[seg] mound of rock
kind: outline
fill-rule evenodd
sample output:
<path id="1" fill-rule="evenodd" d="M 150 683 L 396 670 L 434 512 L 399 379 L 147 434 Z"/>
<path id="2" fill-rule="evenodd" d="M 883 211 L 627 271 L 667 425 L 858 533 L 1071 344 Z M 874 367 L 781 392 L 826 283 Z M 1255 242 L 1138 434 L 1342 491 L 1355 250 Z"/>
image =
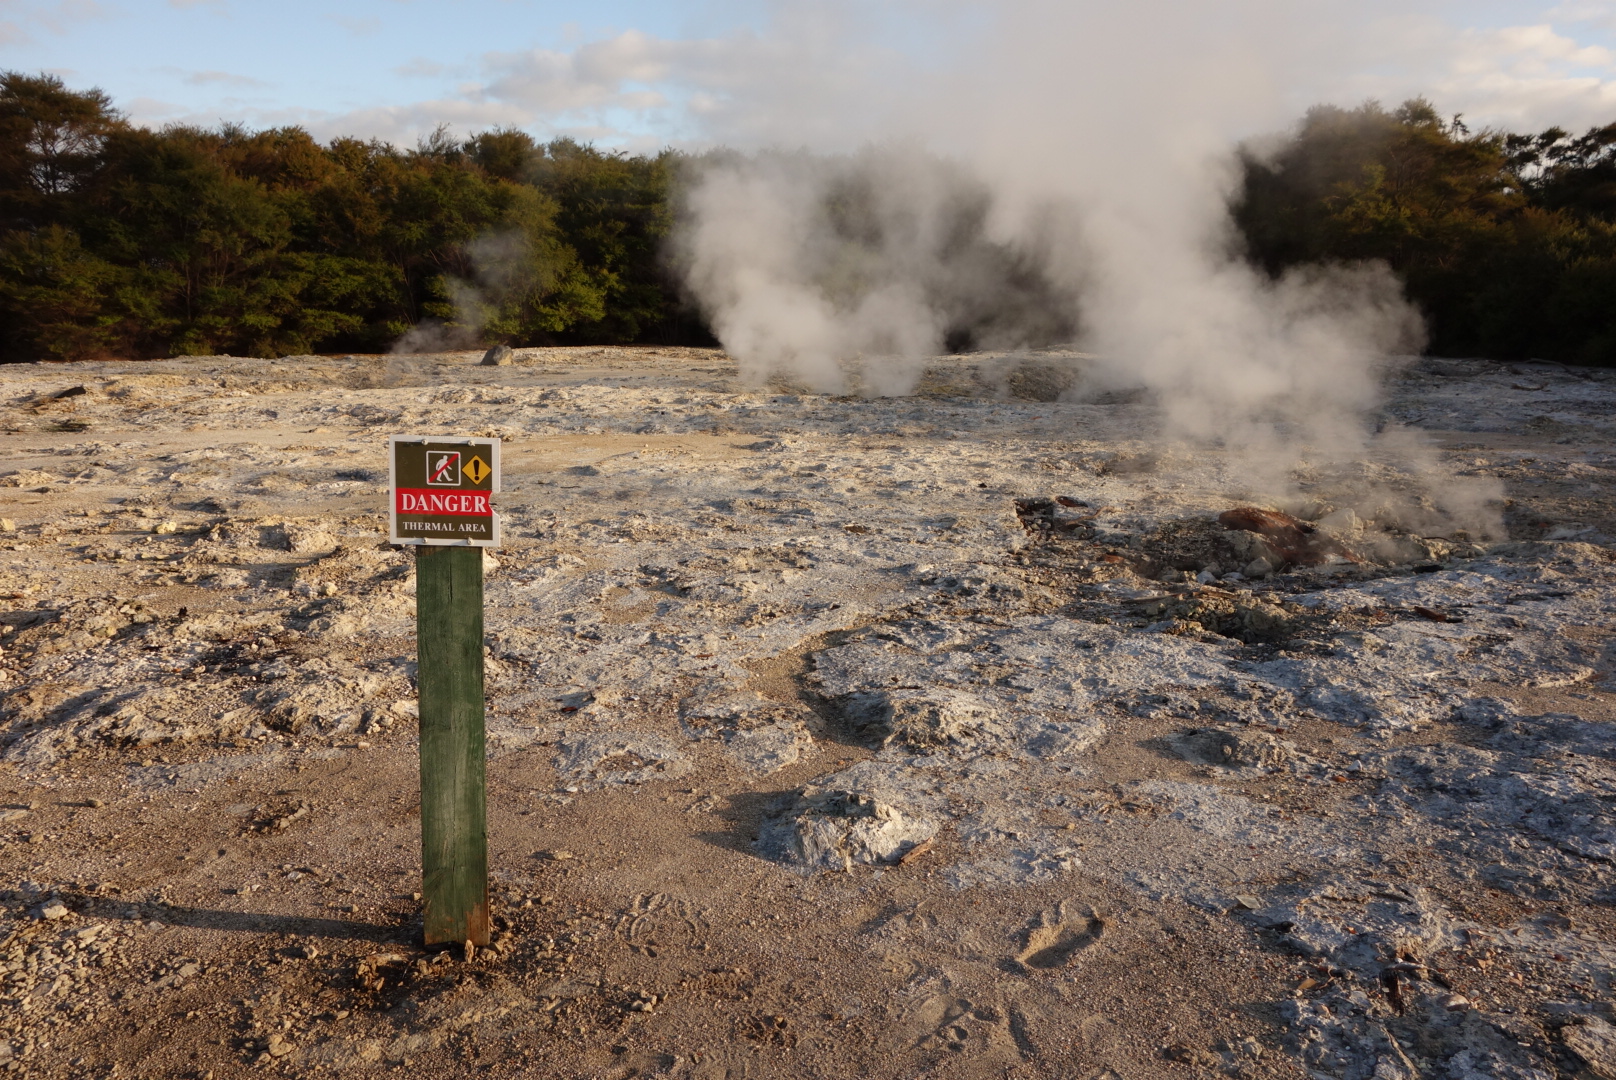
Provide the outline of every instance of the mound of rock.
<path id="1" fill-rule="evenodd" d="M 969 748 L 996 733 L 996 710 L 975 696 L 942 688 L 924 690 L 886 690 L 850 695 L 847 705 L 847 713 L 866 733 L 879 738 L 882 746 L 896 745 L 919 752 L 948 748 Z"/>
<path id="2" fill-rule="evenodd" d="M 1187 761 L 1240 769 L 1272 769 L 1281 766 L 1292 757 L 1292 746 L 1271 735 L 1237 729 L 1208 727 L 1194 729 L 1169 737 L 1168 741 L 1174 752 Z"/>
<path id="3" fill-rule="evenodd" d="M 850 870 L 854 864 L 891 864 L 935 835 L 938 825 L 927 817 L 907 812 L 866 793 L 836 789 L 819 790 L 805 789 L 789 809 L 764 823 L 757 842 L 758 849 L 767 857 L 809 868 Z"/>
<path id="4" fill-rule="evenodd" d="M 1140 614 L 1159 620 L 1159 629 L 1176 633 L 1211 633 L 1249 643 L 1282 641 L 1296 633 L 1298 620 L 1294 613 L 1261 597 L 1245 594 L 1234 594 L 1212 589 L 1204 590 L 1181 596 L 1148 598 L 1137 603 Z"/>
<path id="5" fill-rule="evenodd" d="M 634 732 L 605 732 L 585 735 L 559 743 L 555 767 L 574 786 L 591 790 L 614 785 L 629 785 L 676 778 L 688 772 L 692 766 L 688 759 L 667 740 L 655 734 Z"/>
<path id="6" fill-rule="evenodd" d="M 1246 533 L 1261 540 L 1260 547 L 1251 548 L 1252 559 L 1264 558 L 1274 567 L 1294 565 L 1313 566 L 1337 562 L 1361 562 L 1361 558 L 1315 525 L 1278 511 L 1254 507 L 1239 507 L 1220 514 L 1217 521 L 1229 531 Z"/>
<path id="7" fill-rule="evenodd" d="M 772 701 L 753 691 L 733 688 L 717 681 L 702 685 L 680 702 L 680 718 L 686 733 L 694 738 L 720 737 L 731 757 L 750 771 L 767 774 L 795 762 L 814 745 L 808 726 L 811 715 L 801 703 Z"/>

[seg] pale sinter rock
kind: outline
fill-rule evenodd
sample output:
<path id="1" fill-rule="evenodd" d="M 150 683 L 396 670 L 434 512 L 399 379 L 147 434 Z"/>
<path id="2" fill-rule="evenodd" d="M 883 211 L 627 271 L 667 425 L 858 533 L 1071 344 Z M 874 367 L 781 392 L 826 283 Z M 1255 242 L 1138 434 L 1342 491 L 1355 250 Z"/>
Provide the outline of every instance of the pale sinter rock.
<path id="1" fill-rule="evenodd" d="M 886 690 L 850 695 L 847 706 L 847 713 L 873 734 L 879 734 L 883 746 L 896 745 L 919 751 L 948 747 L 971 747 L 992 731 L 996 710 L 970 694 L 935 687 L 924 690 Z"/>
<path id="2" fill-rule="evenodd" d="M 937 824 L 928 818 L 909 813 L 858 791 L 806 789 L 789 810 L 763 824 L 756 846 L 768 857 L 810 868 L 849 869 L 856 863 L 871 864 L 891 863 L 936 834 Z"/>

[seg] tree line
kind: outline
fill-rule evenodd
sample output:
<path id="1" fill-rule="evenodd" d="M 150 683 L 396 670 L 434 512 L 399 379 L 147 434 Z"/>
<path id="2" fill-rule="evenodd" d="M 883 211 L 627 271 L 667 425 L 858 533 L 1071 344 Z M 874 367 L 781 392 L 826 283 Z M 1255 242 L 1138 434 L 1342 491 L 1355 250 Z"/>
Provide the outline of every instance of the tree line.
<path id="1" fill-rule="evenodd" d="M 436 326 L 442 343 L 708 341 L 704 327 L 685 310 L 658 252 L 669 227 L 675 155 L 636 156 L 608 153 L 564 139 L 541 145 L 519 130 L 494 130 L 456 141 L 441 129 L 412 150 L 346 137 L 322 145 L 298 127 L 251 131 L 238 126 L 143 128 L 126 123 L 103 92 L 69 90 L 58 77 L 0 73 L 0 361 L 225 353 L 263 357 L 317 351 L 384 351 L 406 333 Z"/>
<path id="2" fill-rule="evenodd" d="M 711 343 L 711 333 L 687 301 L 664 255 L 686 157 L 672 150 L 649 156 L 607 152 L 563 138 L 542 144 L 520 130 L 492 130 L 456 140 L 443 128 L 410 149 L 347 137 L 320 144 L 303 129 L 171 126 L 157 131 L 129 124 L 100 90 L 73 91 L 55 76 L 0 72 L 0 362 L 219 353 L 266 356 L 309 352 L 384 351 L 401 341 L 444 347 L 491 344 Z M 1285 137 L 1240 148 L 1241 178 L 1231 206 L 1243 255 L 1272 275 L 1302 263 L 1377 259 L 1390 264 L 1427 317 L 1434 353 L 1616 365 L 1616 124 L 1577 136 L 1556 128 L 1534 135 L 1471 130 L 1418 99 L 1398 109 L 1316 107 Z"/>
<path id="3" fill-rule="evenodd" d="M 1311 109 L 1292 134 L 1271 147 L 1242 149 L 1243 178 L 1232 209 L 1247 255 L 1272 275 L 1300 263 L 1381 259 L 1395 270 L 1426 317 L 1433 354 L 1616 365 L 1616 123 L 1576 136 L 1556 127 L 1535 135 L 1469 130 L 1459 116 L 1446 121 L 1427 100 L 1413 100 L 1392 111 L 1371 102 L 1353 110 L 1324 106 Z"/>

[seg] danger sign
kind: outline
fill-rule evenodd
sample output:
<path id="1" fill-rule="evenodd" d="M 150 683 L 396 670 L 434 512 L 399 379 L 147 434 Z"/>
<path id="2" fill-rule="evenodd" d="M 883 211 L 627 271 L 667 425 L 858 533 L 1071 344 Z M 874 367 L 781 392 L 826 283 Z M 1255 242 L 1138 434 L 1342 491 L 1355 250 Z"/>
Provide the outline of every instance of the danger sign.
<path id="1" fill-rule="evenodd" d="M 500 441 L 496 439 L 460 439 L 448 437 L 395 437 L 390 438 L 390 543 L 409 545 L 499 546 L 500 540 L 498 516 L 492 509 L 491 495 L 499 490 Z"/>

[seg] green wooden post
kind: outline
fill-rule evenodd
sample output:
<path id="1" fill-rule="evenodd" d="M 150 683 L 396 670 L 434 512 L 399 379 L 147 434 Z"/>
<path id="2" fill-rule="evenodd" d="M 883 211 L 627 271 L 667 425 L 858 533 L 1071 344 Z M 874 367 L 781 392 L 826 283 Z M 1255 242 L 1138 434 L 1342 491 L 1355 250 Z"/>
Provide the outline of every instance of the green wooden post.
<path id="1" fill-rule="evenodd" d="M 416 570 L 422 857 L 425 944 L 488 944 L 490 932 L 487 865 L 483 635 L 483 553 L 480 548 L 456 546 L 417 546 Z"/>

